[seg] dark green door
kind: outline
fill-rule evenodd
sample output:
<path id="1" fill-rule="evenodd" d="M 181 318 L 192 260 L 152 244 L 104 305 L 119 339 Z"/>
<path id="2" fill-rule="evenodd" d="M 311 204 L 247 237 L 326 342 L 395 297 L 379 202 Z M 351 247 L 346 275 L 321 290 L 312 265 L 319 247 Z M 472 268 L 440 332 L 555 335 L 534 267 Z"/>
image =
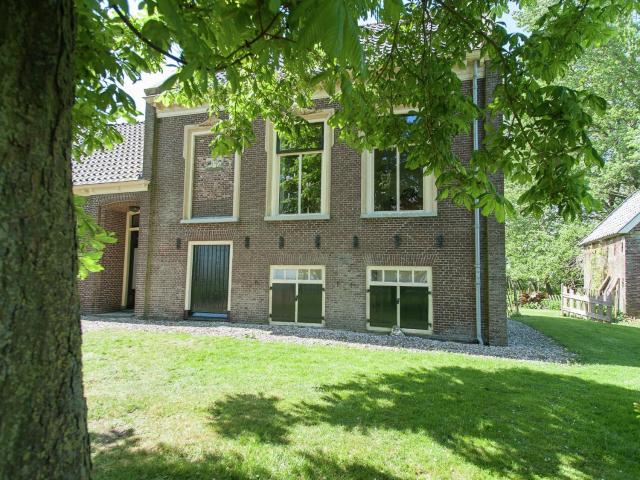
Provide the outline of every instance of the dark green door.
<path id="1" fill-rule="evenodd" d="M 429 309 L 430 289 L 427 287 L 418 287 L 402 286 L 400 289 L 400 327 L 404 329 L 426 330 L 430 330 Z"/>
<path id="2" fill-rule="evenodd" d="M 370 315 L 369 324 L 373 327 L 378 327 L 391 328 L 397 325 L 397 286 L 370 286 Z"/>
<path id="3" fill-rule="evenodd" d="M 228 310 L 230 245 L 194 245 L 193 249 L 191 295 L 191 310 L 192 314 L 202 313 L 207 314 L 227 314 Z"/>

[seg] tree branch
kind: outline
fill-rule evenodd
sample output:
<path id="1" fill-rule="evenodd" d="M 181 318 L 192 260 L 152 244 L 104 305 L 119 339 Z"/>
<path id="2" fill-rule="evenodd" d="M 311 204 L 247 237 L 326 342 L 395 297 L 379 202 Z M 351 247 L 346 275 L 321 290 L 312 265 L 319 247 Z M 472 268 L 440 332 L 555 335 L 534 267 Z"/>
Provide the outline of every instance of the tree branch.
<path id="1" fill-rule="evenodd" d="M 120 9 L 117 5 L 111 4 L 110 3 L 110 7 L 115 11 L 118 16 L 125 24 L 133 34 L 149 47 L 163 55 L 177 62 L 182 65 L 186 65 L 187 63 L 184 59 L 177 57 L 166 50 L 160 47 L 155 44 L 149 39 L 142 35 L 142 34 Z"/>

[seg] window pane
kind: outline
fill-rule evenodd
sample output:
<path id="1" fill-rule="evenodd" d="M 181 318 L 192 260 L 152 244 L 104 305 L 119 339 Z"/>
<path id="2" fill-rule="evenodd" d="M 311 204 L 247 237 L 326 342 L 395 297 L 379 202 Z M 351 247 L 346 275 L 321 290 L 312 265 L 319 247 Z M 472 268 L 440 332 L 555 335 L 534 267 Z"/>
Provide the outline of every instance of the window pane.
<path id="1" fill-rule="evenodd" d="M 273 271 L 273 278 L 281 280 L 285 278 L 283 269 L 277 269 Z"/>
<path id="2" fill-rule="evenodd" d="M 296 139 L 291 138 L 287 138 L 283 135 L 278 134 L 277 138 L 276 149 L 277 153 L 306 151 L 315 150 L 322 150 L 324 141 L 324 123 L 322 122 L 309 124 L 307 135 L 303 131 L 301 137 Z"/>
<path id="3" fill-rule="evenodd" d="M 139 219 L 140 215 L 138 214 L 136 214 L 131 216 L 131 227 L 139 227 Z"/>
<path id="4" fill-rule="evenodd" d="M 300 269 L 298 272 L 298 278 L 301 280 L 308 280 L 309 278 L 309 270 L 305 269 Z"/>
<path id="5" fill-rule="evenodd" d="M 314 269 L 310 270 L 310 280 L 322 280 L 322 270 L 320 269 Z"/>
<path id="6" fill-rule="evenodd" d="M 415 271 L 414 274 L 414 282 L 417 283 L 422 283 L 426 284 L 428 280 L 428 275 L 427 271 Z"/>
<path id="7" fill-rule="evenodd" d="M 430 326 L 428 315 L 428 307 L 430 299 L 429 289 L 425 287 L 400 287 L 400 327 L 409 329 L 428 330 Z"/>
<path id="8" fill-rule="evenodd" d="M 384 273 L 384 281 L 387 282 L 396 282 L 397 280 L 397 271 L 395 270 L 385 270 Z"/>
<path id="9" fill-rule="evenodd" d="M 321 165 L 322 163 L 321 154 L 307 154 L 302 156 L 302 171 L 301 200 L 301 213 L 320 213 L 321 187 Z"/>
<path id="10" fill-rule="evenodd" d="M 297 270 L 295 269 L 287 269 L 284 271 L 285 275 L 285 279 L 290 280 L 296 280 L 297 278 Z"/>
<path id="11" fill-rule="evenodd" d="M 370 317 L 369 322 L 371 326 L 378 327 L 386 327 L 391 328 L 397 324 L 396 286 L 370 286 Z"/>
<path id="12" fill-rule="evenodd" d="M 377 282 L 378 281 L 382 281 L 383 279 L 382 274 L 382 270 L 372 270 L 371 273 L 371 281 Z"/>
<path id="13" fill-rule="evenodd" d="M 297 155 L 280 157 L 279 214 L 294 214 L 298 213 L 298 162 L 299 158 Z"/>
<path id="14" fill-rule="evenodd" d="M 374 155 L 374 211 L 394 211 L 397 209 L 396 184 L 396 149 L 389 150 L 375 150 Z"/>
<path id="15" fill-rule="evenodd" d="M 407 157 L 407 153 L 400 153 L 400 210 L 423 210 L 423 173 L 421 168 L 413 169 L 408 169 L 406 165 Z"/>
<path id="16" fill-rule="evenodd" d="M 412 281 L 412 271 L 400 271 L 400 282 L 409 283 L 413 282 Z"/>

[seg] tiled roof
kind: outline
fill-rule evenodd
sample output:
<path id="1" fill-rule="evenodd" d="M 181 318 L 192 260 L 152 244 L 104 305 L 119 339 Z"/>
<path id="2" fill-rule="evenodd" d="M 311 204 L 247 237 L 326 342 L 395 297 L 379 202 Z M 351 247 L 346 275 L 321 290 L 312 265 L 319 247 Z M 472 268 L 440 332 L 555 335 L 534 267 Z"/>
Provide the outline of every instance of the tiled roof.
<path id="1" fill-rule="evenodd" d="M 84 157 L 79 161 L 73 161 L 72 168 L 74 185 L 98 184 L 138 180 L 142 178 L 143 166 L 144 132 L 144 121 L 134 124 L 117 124 L 116 128 L 124 138 L 122 143 L 114 145 L 112 149 L 96 151 L 88 157 Z"/>
<path id="2" fill-rule="evenodd" d="M 597 226 L 590 234 L 581 241 L 581 245 L 585 245 L 621 234 L 627 233 L 640 223 L 640 191 L 637 191 L 629 197 Z"/>

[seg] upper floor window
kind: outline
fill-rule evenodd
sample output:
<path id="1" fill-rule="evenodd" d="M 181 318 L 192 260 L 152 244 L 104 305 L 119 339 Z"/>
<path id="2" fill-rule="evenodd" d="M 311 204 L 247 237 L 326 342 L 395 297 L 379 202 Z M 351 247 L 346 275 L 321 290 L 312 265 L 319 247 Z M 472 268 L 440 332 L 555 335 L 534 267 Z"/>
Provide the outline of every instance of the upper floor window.
<path id="1" fill-rule="evenodd" d="M 310 124 L 315 134 L 305 142 L 291 143 L 277 135 L 276 146 L 276 159 L 278 166 L 279 176 L 278 215 L 295 214 L 321 214 L 321 186 L 322 158 L 324 139 L 324 123 L 314 123 Z"/>
<path id="2" fill-rule="evenodd" d="M 395 147 L 387 149 L 376 149 L 362 154 L 362 213 L 364 217 L 389 216 L 427 216 L 436 214 L 435 187 L 435 180 L 433 175 L 424 175 L 423 168 L 410 168 L 408 164 L 409 153 Z M 415 116 L 405 115 L 409 123 L 415 121 Z"/>
<path id="3" fill-rule="evenodd" d="M 267 128 L 268 175 L 266 215 L 266 220 L 288 220 L 325 219 L 329 218 L 329 169 L 332 132 L 326 121 L 333 110 L 325 110 L 302 116 L 308 121 L 311 132 L 302 139 L 291 140 L 275 132 L 271 123 Z"/>

